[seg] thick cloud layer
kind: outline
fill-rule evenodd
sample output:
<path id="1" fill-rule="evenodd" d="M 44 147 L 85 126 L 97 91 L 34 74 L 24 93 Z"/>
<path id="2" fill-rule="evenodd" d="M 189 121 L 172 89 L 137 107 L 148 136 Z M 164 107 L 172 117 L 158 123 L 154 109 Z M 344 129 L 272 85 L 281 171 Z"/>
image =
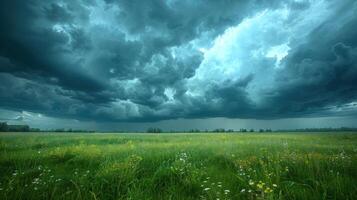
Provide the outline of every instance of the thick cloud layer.
<path id="1" fill-rule="evenodd" d="M 340 115 L 356 115 L 357 89 L 357 4 L 354 0 L 295 0 L 277 1 L 267 0 L 225 1 L 152 0 L 148 1 L 128 0 L 73 0 L 69 1 L 5 0 L 0 3 L 0 108 L 17 111 L 30 111 L 54 117 L 103 121 L 156 121 L 165 119 L 222 117 L 267 119 L 293 117 Z"/>

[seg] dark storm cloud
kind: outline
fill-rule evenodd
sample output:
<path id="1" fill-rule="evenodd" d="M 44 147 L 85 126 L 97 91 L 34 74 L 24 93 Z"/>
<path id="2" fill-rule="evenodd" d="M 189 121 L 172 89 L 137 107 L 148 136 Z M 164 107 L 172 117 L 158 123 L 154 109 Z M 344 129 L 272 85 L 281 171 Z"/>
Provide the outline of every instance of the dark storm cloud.
<path id="1" fill-rule="evenodd" d="M 47 7 L 44 8 L 45 10 L 46 17 L 50 20 L 54 21 L 55 22 L 67 22 L 72 21 L 73 17 L 70 12 L 66 11 L 68 10 L 64 8 L 58 5 L 58 4 L 53 3 Z"/>
<path id="2" fill-rule="evenodd" d="M 350 103 L 356 101 L 357 95 L 357 79 L 356 40 L 357 32 L 355 28 L 357 24 L 356 3 L 350 1 L 343 4 L 334 1 L 328 5 L 328 10 L 334 7 L 333 12 L 314 28 L 307 29 L 302 38 L 297 35 L 289 36 L 288 44 L 290 48 L 278 68 L 273 69 L 274 65 L 271 60 L 263 56 L 257 59 L 253 58 L 244 58 L 245 68 L 253 68 L 252 70 L 242 69 L 239 74 L 245 74 L 254 69 L 255 78 L 250 78 L 244 88 L 235 85 L 231 85 L 221 80 L 219 85 L 224 87 L 218 88 L 208 81 L 203 80 L 206 88 L 212 87 L 202 95 L 210 101 L 202 101 L 194 106 L 201 106 L 198 112 L 203 116 L 215 116 L 253 118 L 275 118 L 292 117 L 337 115 L 343 113 L 339 108 L 350 107 Z M 214 62 L 209 61 L 206 67 L 200 73 L 216 80 L 215 76 L 221 77 L 216 73 L 211 77 L 212 71 L 224 73 L 226 71 L 212 67 L 218 60 L 213 58 Z M 268 45 L 274 46 L 274 37 L 263 38 L 261 45 L 259 36 L 256 36 L 256 43 L 263 47 L 268 41 Z M 248 22 L 258 26 L 261 22 L 266 27 L 262 19 L 253 19 Z M 219 108 L 210 115 L 206 107 L 213 108 L 213 104 Z M 257 48 L 254 43 L 243 51 Z M 275 18 L 274 14 L 266 13 L 262 16 Z M 293 19 L 288 19 L 283 22 L 293 25 Z M 236 50 L 239 57 L 239 47 L 235 47 L 229 51 Z M 245 31 L 254 33 L 254 28 L 249 28 Z M 244 43 L 238 34 L 238 42 Z M 357 112 L 348 112 L 354 116 Z M 243 27 L 236 29 L 242 31 Z M 277 20 L 274 24 L 280 24 Z M 282 37 L 276 37 L 283 41 Z M 276 26 L 277 30 L 282 27 Z M 238 79 L 236 83 L 242 81 Z"/>
<path id="3" fill-rule="evenodd" d="M 108 121 L 152 121 L 174 118 L 240 117 L 245 118 L 277 118 L 293 116 L 319 115 L 356 101 L 356 47 L 356 4 L 352 1 L 270 1 L 213 1 L 153 0 L 149 1 L 123 0 L 77 0 L 73 1 L 7 0 L 0 3 L 0 74 L 1 82 L 0 107 L 19 111 L 24 110 L 59 117 Z"/>
<path id="4" fill-rule="evenodd" d="M 289 56 L 287 56 L 281 74 L 278 78 L 279 91 L 270 100 L 272 105 L 278 109 L 275 111 L 278 116 L 282 114 L 287 113 L 292 116 L 307 113 L 311 114 L 325 108 L 347 104 L 356 101 L 357 97 L 357 30 L 353 27 L 357 27 L 356 4 L 352 3 L 339 6 L 335 14 L 328 19 L 320 26 L 312 31 L 307 37 L 306 41 L 291 51 Z"/>
<path id="5" fill-rule="evenodd" d="M 1 16 L 0 41 L 1 45 L 0 49 L 2 60 L 8 60 L 7 65 L 3 65 L 0 70 L 3 72 L 9 72 L 16 75 L 30 78 L 38 76 L 43 77 L 50 77 L 55 80 L 59 84 L 70 89 L 81 90 L 93 90 L 95 91 L 103 89 L 104 85 L 88 74 L 83 70 L 78 69 L 80 60 L 66 58 L 72 54 L 71 49 L 64 46 L 69 40 L 69 36 L 52 30 L 52 24 L 45 19 L 43 15 L 49 11 L 45 9 L 45 5 L 40 4 L 36 8 L 36 1 L 11 1 L 2 3 L 5 5 L 0 8 Z M 73 40 L 72 44 L 78 46 L 78 43 L 89 43 L 83 39 L 83 35 L 80 35 L 81 31 L 73 28 L 69 34 L 73 36 Z M 56 12 L 55 15 L 59 15 L 61 12 Z"/>

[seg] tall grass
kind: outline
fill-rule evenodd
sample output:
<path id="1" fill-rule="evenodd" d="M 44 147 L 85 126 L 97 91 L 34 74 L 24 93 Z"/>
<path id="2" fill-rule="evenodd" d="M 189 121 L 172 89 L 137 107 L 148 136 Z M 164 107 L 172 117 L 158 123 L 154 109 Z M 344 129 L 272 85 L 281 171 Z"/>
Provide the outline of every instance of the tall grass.
<path id="1" fill-rule="evenodd" d="M 320 133 L 316 134 L 296 133 L 271 133 L 267 134 L 251 133 L 179 134 L 102 134 L 98 133 L 84 134 L 54 133 L 0 133 L 0 199 L 8 200 L 19 199 L 149 199 L 261 199 L 357 199 L 357 133 Z"/>

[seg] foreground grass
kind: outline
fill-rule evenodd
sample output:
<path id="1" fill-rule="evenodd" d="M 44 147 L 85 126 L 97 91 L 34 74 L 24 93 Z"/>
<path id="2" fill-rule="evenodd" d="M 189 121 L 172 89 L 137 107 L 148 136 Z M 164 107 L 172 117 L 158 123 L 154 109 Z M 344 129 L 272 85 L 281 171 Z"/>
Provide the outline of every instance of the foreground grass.
<path id="1" fill-rule="evenodd" d="M 322 133 L 316 134 L 296 133 L 244 134 L 238 133 L 224 134 L 103 134 L 38 133 L 0 133 L 0 199 L 127 199 L 249 199 L 357 199 L 357 133 Z"/>

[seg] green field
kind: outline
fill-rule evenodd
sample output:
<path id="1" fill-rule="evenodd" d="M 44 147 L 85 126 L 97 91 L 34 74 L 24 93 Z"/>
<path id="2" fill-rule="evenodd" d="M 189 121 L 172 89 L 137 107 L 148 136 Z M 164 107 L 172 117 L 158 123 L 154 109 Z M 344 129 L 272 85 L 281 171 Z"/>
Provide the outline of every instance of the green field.
<path id="1" fill-rule="evenodd" d="M 158 134 L 118 134 L 96 133 L 87 134 L 63 133 L 0 133 L 0 200 L 27 199 L 136 199 L 140 200 L 149 199 L 155 200 L 160 199 L 315 199 L 357 199 L 357 133 L 245 133 Z"/>

